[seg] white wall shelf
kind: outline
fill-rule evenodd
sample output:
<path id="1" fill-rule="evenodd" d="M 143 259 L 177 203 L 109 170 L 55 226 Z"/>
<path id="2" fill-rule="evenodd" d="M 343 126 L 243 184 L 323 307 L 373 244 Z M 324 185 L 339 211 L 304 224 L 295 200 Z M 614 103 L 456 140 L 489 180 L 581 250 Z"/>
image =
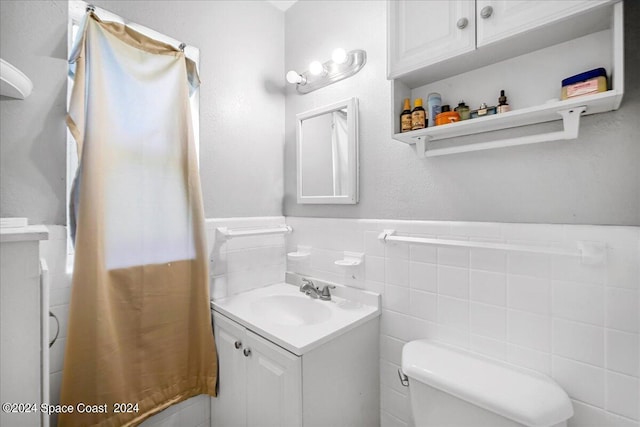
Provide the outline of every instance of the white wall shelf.
<path id="1" fill-rule="evenodd" d="M 591 33 L 584 35 L 586 30 L 568 35 L 562 33 L 562 27 L 574 22 L 584 23 L 585 15 L 577 14 L 569 19 L 547 29 L 551 33 L 544 44 L 550 47 L 533 52 L 518 52 L 520 56 L 474 70 L 468 71 L 469 65 L 448 70 L 449 74 L 440 76 L 442 80 L 426 84 L 433 80 L 432 69 L 440 67 L 440 62 L 401 74 L 392 76 L 392 138 L 400 142 L 416 146 L 416 155 L 421 158 L 560 140 L 575 140 L 579 133 L 580 116 L 618 110 L 624 93 L 623 2 L 604 2 L 603 6 L 596 8 L 587 16 L 594 19 Z M 443 104 L 449 104 L 460 99 L 473 102 L 468 105 L 477 105 L 502 88 L 515 95 L 515 104 L 521 105 L 510 112 L 402 133 L 398 133 L 400 112 L 403 98 L 425 98 L 429 92 L 440 92 L 443 96 Z M 570 99 L 545 101 L 559 92 L 561 79 L 571 75 L 570 69 L 583 71 L 594 67 L 598 64 L 608 69 L 610 87 L 609 91 Z M 489 133 L 484 141 L 454 140 L 463 137 L 548 122 L 563 120 L 564 131 L 559 131 L 494 140 Z M 504 46 L 510 46 L 520 39 L 516 38 L 503 41 Z M 482 56 L 482 48 L 474 50 L 473 55 Z M 485 58 L 479 66 L 485 65 L 491 59 Z M 553 46 L 554 34 L 558 44 Z M 522 89 L 528 85 L 534 89 Z M 439 144 L 433 142 L 450 140 Z M 463 54 L 461 60 L 468 57 Z"/>
<path id="2" fill-rule="evenodd" d="M 550 141 L 574 139 L 578 136 L 579 123 L 580 115 L 587 115 L 611 111 L 618 108 L 622 98 L 622 94 L 614 89 L 605 92 L 541 105 L 488 116 L 394 135 L 394 139 L 409 144 L 417 144 L 417 157 L 426 157 L 535 143 Z M 558 120 L 564 119 L 564 132 L 555 132 L 481 143 L 472 144 L 447 148 L 440 148 L 430 149 L 429 143 L 436 141 L 523 126 Z"/>
<path id="3" fill-rule="evenodd" d="M 10 242 L 30 241 L 39 240 L 47 240 L 49 237 L 49 231 L 47 227 L 43 225 L 28 225 L 30 226 L 18 227 L 6 227 L 0 228 L 0 243 Z"/>
<path id="4" fill-rule="evenodd" d="M 17 68 L 6 61 L 0 58 L 0 95 L 18 99 L 24 99 L 31 94 L 33 87 L 31 80 Z"/>

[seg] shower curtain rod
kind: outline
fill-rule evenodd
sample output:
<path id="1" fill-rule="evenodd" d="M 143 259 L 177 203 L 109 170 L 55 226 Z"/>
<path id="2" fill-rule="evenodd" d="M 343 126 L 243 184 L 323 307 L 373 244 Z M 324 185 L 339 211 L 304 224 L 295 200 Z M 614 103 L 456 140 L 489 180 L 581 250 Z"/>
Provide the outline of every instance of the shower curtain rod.
<path id="1" fill-rule="evenodd" d="M 91 12 L 96 13 L 96 7 L 92 4 L 87 4 L 85 11 L 86 13 L 90 13 Z M 183 42 L 180 42 L 178 49 L 183 52 L 184 52 L 186 47 L 187 47 L 187 44 Z M 125 20 L 119 17 L 121 19 L 124 21 Z"/>

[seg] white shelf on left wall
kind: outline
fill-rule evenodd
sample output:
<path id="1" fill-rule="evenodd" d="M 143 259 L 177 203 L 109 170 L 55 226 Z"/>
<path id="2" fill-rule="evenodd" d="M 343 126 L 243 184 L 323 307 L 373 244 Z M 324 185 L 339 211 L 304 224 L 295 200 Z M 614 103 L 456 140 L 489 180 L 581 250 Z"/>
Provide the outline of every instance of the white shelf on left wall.
<path id="1" fill-rule="evenodd" d="M 0 59 L 0 95 L 18 99 L 26 99 L 31 93 L 33 88 L 33 84 L 29 78 L 17 68 L 3 59 Z"/>

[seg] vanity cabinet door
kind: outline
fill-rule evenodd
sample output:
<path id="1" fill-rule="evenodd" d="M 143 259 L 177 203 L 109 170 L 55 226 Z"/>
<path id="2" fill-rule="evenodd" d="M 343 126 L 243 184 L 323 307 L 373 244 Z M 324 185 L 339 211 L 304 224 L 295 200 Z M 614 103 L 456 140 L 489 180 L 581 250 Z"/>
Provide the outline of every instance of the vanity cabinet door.
<path id="1" fill-rule="evenodd" d="M 246 344 L 245 339 L 246 330 L 241 326 L 214 312 L 214 332 L 218 356 L 219 375 L 218 380 L 218 396 L 211 399 L 211 414 L 212 426 L 243 427 L 247 425 L 246 391 L 247 387 L 246 365 L 247 359 L 242 355 Z"/>
<path id="2" fill-rule="evenodd" d="M 247 357 L 247 388 L 248 426 L 252 427 L 283 426 L 302 426 L 301 380 L 301 358 L 285 350 L 257 335 L 247 330 L 246 335 L 246 350 L 251 350 Z"/>
<path id="3" fill-rule="evenodd" d="M 476 12 L 477 16 L 477 46 L 481 47 L 526 31 L 544 26 L 551 23 L 602 5 L 611 2 L 611 0 L 571 0 L 553 1 L 539 0 L 535 1 L 527 0 L 477 0 Z"/>
<path id="4" fill-rule="evenodd" d="M 405 0 L 392 0 L 387 2 L 388 16 L 388 62 L 388 75 L 390 79 L 406 73 L 470 51 L 475 50 L 475 0 L 467 0 L 417 1 Z"/>

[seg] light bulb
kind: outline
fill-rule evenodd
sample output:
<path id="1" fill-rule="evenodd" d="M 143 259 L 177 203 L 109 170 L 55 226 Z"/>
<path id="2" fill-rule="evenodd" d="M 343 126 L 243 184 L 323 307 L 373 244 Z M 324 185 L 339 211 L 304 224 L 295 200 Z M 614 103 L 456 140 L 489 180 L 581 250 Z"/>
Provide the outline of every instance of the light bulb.
<path id="1" fill-rule="evenodd" d="M 291 70 L 287 72 L 286 77 L 287 81 L 292 84 L 297 84 L 302 83 L 304 79 L 303 78 L 299 73 L 294 70 Z"/>
<path id="2" fill-rule="evenodd" d="M 332 60 L 337 64 L 342 64 L 346 62 L 347 58 L 347 54 L 345 50 L 341 48 L 338 48 L 333 51 L 332 56 Z"/>
<path id="3" fill-rule="evenodd" d="M 323 65 L 323 64 L 318 61 L 312 61 L 309 66 L 309 70 L 312 75 L 319 75 L 326 71 Z"/>

